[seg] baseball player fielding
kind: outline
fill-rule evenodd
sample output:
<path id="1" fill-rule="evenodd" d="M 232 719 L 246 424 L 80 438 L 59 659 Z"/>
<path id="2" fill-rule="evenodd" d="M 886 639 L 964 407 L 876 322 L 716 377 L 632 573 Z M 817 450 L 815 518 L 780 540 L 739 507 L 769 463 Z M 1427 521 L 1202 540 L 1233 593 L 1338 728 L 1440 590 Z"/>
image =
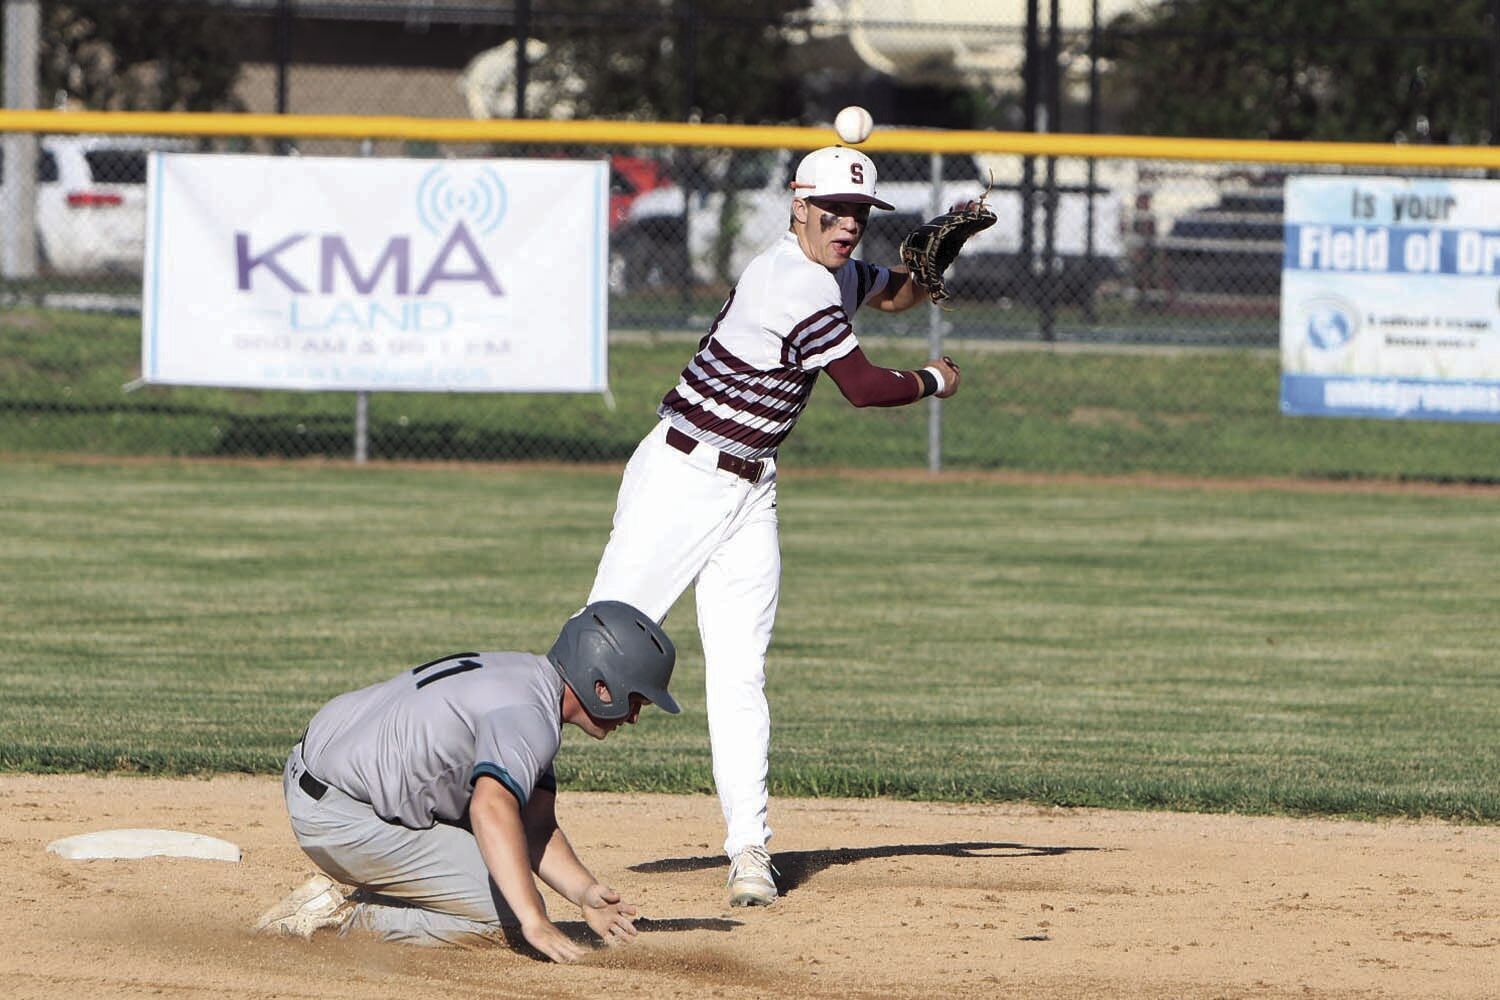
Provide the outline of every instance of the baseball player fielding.
<path id="1" fill-rule="evenodd" d="M 858 144 L 867 140 L 873 129 L 873 119 L 869 111 L 860 106 L 848 106 L 839 111 L 834 122 L 835 131 L 842 141 L 849 144 Z"/>
<path id="2" fill-rule="evenodd" d="M 915 370 L 890 369 L 868 360 L 852 327 L 856 309 L 897 313 L 927 301 L 931 293 L 908 270 L 855 258 L 873 209 L 894 210 L 877 192 L 877 165 L 860 150 L 828 145 L 803 157 L 791 183 L 788 229 L 749 264 L 658 410 L 659 423 L 641 442 L 625 467 L 609 541 L 601 558 L 589 601 L 623 601 L 660 623 L 688 587 L 694 587 L 705 666 L 706 700 L 714 779 L 725 821 L 730 906 L 773 904 L 779 893 L 770 852 L 768 774 L 771 722 L 766 690 L 766 656 L 779 603 L 781 564 L 777 499 L 779 445 L 791 434 L 823 372 L 854 407 L 904 406 L 932 396 L 947 398 L 959 390 L 959 369 L 943 358 Z"/>

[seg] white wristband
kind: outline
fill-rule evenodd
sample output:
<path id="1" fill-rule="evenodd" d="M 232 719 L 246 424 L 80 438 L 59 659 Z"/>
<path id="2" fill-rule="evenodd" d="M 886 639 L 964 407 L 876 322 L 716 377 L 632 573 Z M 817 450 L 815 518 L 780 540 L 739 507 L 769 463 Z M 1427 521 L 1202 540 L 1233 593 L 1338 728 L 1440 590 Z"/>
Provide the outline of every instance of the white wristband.
<path id="1" fill-rule="evenodd" d="M 938 384 L 937 395 L 947 390 L 947 382 L 942 372 L 938 369 L 932 366 L 925 366 L 923 370 L 932 374 L 935 378 Z"/>

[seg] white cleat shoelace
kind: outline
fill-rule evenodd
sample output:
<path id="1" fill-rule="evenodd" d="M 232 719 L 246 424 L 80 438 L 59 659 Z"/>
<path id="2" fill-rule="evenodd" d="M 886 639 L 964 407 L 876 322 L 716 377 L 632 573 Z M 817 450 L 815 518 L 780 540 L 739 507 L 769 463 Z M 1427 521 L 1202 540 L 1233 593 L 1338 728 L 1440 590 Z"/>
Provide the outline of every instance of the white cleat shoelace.
<path id="1" fill-rule="evenodd" d="M 774 876 L 778 874 L 766 849 L 758 846 L 744 849 L 735 856 L 731 864 L 728 880 L 731 906 L 760 906 L 769 905 L 777 899 L 778 891 Z"/>

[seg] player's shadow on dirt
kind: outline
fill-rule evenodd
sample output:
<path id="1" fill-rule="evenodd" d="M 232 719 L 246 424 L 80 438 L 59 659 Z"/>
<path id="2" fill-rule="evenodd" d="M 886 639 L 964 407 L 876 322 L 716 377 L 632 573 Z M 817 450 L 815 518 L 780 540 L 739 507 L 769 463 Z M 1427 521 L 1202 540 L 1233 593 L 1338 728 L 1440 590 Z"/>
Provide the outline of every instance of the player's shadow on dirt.
<path id="1" fill-rule="evenodd" d="M 773 856 L 773 862 L 779 873 L 777 884 L 781 895 L 791 892 L 816 874 L 830 867 L 875 859 L 922 856 L 1005 860 L 1057 856 L 1069 853 L 1106 850 L 1098 847 L 1044 846 L 1005 842 L 957 842 L 944 844 L 908 844 L 822 850 L 777 852 Z M 629 866 L 630 871 L 647 874 L 688 872 L 725 867 L 728 861 L 721 855 L 671 858 Z"/>

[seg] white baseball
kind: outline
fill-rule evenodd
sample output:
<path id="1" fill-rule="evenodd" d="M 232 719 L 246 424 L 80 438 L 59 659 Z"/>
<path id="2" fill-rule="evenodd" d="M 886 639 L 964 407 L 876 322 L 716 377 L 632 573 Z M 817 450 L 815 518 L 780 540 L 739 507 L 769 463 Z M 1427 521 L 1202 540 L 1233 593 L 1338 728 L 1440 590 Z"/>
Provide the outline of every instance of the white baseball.
<path id="1" fill-rule="evenodd" d="M 848 106 L 839 111 L 834 122 L 835 131 L 843 142 L 851 144 L 861 143 L 869 137 L 873 128 L 873 120 L 869 111 L 859 106 Z"/>

